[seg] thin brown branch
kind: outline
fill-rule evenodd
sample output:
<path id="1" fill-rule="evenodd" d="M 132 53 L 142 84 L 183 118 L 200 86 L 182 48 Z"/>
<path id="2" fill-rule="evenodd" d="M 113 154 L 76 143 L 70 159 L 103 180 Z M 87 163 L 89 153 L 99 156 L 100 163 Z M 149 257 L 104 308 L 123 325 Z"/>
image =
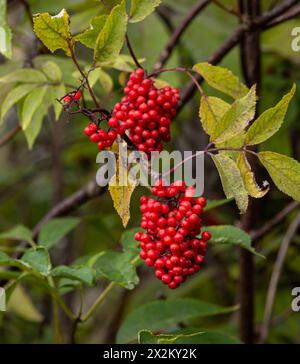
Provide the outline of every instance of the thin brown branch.
<path id="1" fill-rule="evenodd" d="M 300 207 L 300 202 L 296 201 L 294 201 L 290 203 L 275 216 L 270 220 L 265 223 L 262 227 L 252 232 L 251 233 L 252 240 L 253 244 L 254 244 L 264 236 L 268 233 L 275 227 L 279 224 L 293 211 L 297 208 Z"/>
<path id="2" fill-rule="evenodd" d="M 164 66 L 170 57 L 174 49 L 177 45 L 181 37 L 185 31 L 192 22 L 196 17 L 212 0 L 200 0 L 193 6 L 189 12 L 185 17 L 180 24 L 175 30 L 168 42 L 161 53 L 157 62 L 154 67 L 154 71 L 159 69 Z"/>
<path id="3" fill-rule="evenodd" d="M 215 5 L 216 5 L 223 10 L 231 14 L 240 18 L 241 16 L 240 12 L 236 10 L 233 6 L 228 6 L 222 3 L 221 1 L 217 0 L 212 0 Z"/>
<path id="4" fill-rule="evenodd" d="M 291 242 L 298 229 L 300 225 L 300 213 L 298 213 L 296 217 L 292 222 L 289 227 L 284 237 L 281 245 L 277 255 L 269 285 L 267 295 L 266 303 L 264 313 L 263 321 L 261 326 L 260 337 L 260 342 L 263 343 L 267 338 L 274 304 L 279 280 L 282 270 L 286 255 Z"/>
<path id="5" fill-rule="evenodd" d="M 279 16 L 273 20 L 264 27 L 264 31 L 265 30 L 278 25 L 282 23 L 292 19 L 300 15 L 300 4 L 298 4 L 293 7 L 285 13 L 280 16 Z"/>
<path id="6" fill-rule="evenodd" d="M 207 61 L 208 62 L 214 65 L 219 63 L 240 41 L 244 33 L 251 30 L 256 28 L 263 29 L 270 23 L 279 16 L 280 16 L 290 9 L 298 1 L 292 0 L 287 0 L 282 4 L 276 7 L 265 14 L 257 18 L 255 22 L 253 22 L 251 26 L 245 23 L 239 25 L 233 32 L 224 42 L 219 48 Z M 183 89 L 181 96 L 181 101 L 178 107 L 179 112 L 183 107 L 193 96 L 197 88 L 192 81 Z M 200 74 L 197 78 L 198 82 L 202 82 Z"/>
<path id="7" fill-rule="evenodd" d="M 5 145 L 16 136 L 17 133 L 21 130 L 21 126 L 19 124 L 15 127 L 4 136 L 0 141 L 0 147 L 4 146 Z"/>
<path id="8" fill-rule="evenodd" d="M 136 56 L 130 41 L 127 32 L 125 38 L 127 47 L 130 54 L 137 68 L 143 68 L 139 62 L 137 57 Z"/>

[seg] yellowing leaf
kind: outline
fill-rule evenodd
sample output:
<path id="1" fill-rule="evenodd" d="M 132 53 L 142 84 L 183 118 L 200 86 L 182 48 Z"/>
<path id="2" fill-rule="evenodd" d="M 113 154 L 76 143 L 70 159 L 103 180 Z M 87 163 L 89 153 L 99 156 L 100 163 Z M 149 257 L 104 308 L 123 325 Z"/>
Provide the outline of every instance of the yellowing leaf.
<path id="1" fill-rule="evenodd" d="M 127 22 L 126 5 L 124 0 L 120 5 L 115 6 L 110 14 L 107 19 L 101 31 L 98 36 L 96 41 L 96 45 L 94 53 L 94 59 L 102 64 L 114 61 L 116 59 L 120 52 L 124 42 L 127 26 Z"/>
<path id="2" fill-rule="evenodd" d="M 161 0 L 132 0 L 131 3 L 130 17 L 130 21 L 131 23 L 135 23 L 143 20 L 144 19 L 154 11 L 157 6 L 161 3 Z"/>
<path id="3" fill-rule="evenodd" d="M 300 201 L 300 163 L 294 159 L 278 153 L 266 151 L 267 152 L 260 152 L 258 155 L 260 160 L 263 165 L 267 170 L 278 189 L 290 196 L 295 200 Z"/>
<path id="4" fill-rule="evenodd" d="M 235 161 L 225 154 L 217 154 L 211 156 L 215 164 L 220 176 L 224 192 L 227 198 L 234 198 L 239 208 L 241 213 L 246 212 L 248 205 L 248 194 L 245 188 L 241 173 Z"/>
<path id="5" fill-rule="evenodd" d="M 295 92 L 296 88 L 295 83 L 289 93 L 284 96 L 274 107 L 267 110 L 261 114 L 258 118 L 250 127 L 246 134 L 245 143 L 248 145 L 254 145 L 262 142 L 268 139 L 279 130 L 283 122 L 289 103 L 293 96 Z"/>
<path id="6" fill-rule="evenodd" d="M 52 16 L 48 13 L 41 13 L 35 14 L 33 18 L 34 24 L 34 30 L 37 36 L 51 52 L 53 52 L 58 49 L 63 49 L 68 56 L 72 55 L 71 54 L 71 49 L 73 49 L 73 43 L 69 25 L 70 22 L 68 13 L 64 8 L 58 15 Z"/>
<path id="7" fill-rule="evenodd" d="M 216 147 L 221 148 L 240 148 L 244 145 L 244 141 L 245 133 L 243 130 L 240 134 L 238 134 L 230 139 L 227 140 L 223 142 L 217 143 L 215 143 Z M 229 156 L 234 160 L 236 160 L 239 155 L 239 152 L 231 150 L 226 150 L 220 152 L 226 154 Z"/>
<path id="8" fill-rule="evenodd" d="M 208 63 L 204 62 L 205 63 L 199 63 L 194 65 L 193 69 L 201 75 L 209 85 L 222 92 L 231 96 L 235 99 L 240 98 L 246 95 L 250 91 L 247 87 L 239 81 L 238 77 L 237 77 L 229 70 L 225 68 L 218 66 L 214 66 Z"/>
<path id="9" fill-rule="evenodd" d="M 103 28 L 107 19 L 108 15 L 101 15 L 94 17 L 91 21 L 90 28 L 82 33 L 77 35 L 74 39 L 80 42 L 86 46 L 93 49 L 95 46 L 97 38 L 100 32 Z"/>
<path id="10" fill-rule="evenodd" d="M 244 153 L 240 153 L 238 158 L 237 160 L 237 164 L 240 170 L 246 189 L 247 190 L 249 195 L 255 198 L 260 198 L 264 196 L 269 190 L 269 183 L 265 180 L 263 188 L 260 188 L 257 183 L 255 179 L 254 173 L 252 172 L 251 167 Z"/>
<path id="11" fill-rule="evenodd" d="M 122 220 L 123 226 L 126 227 L 130 218 L 130 204 L 131 196 L 135 188 L 135 183 L 129 178 L 127 170 L 122 163 L 119 163 L 119 168 L 118 168 L 115 176 L 111 180 L 109 184 L 109 191 L 111 195 L 115 208 Z"/>
<path id="12" fill-rule="evenodd" d="M 12 312 L 17 315 L 26 320 L 34 322 L 40 322 L 43 320 L 43 316 L 41 314 L 36 308 L 32 300 L 21 285 L 17 285 L 10 297 L 7 309 L 8 312 Z"/>
<path id="13" fill-rule="evenodd" d="M 211 137 L 212 140 L 217 143 L 223 142 L 230 139 L 239 134 L 246 128 L 248 124 L 253 118 L 255 114 L 256 96 L 256 88 L 257 87 L 253 86 L 247 95 L 235 101 L 217 124 Z"/>
<path id="14" fill-rule="evenodd" d="M 216 126 L 217 122 L 219 122 L 226 112 L 230 109 L 230 105 L 226 102 L 219 98 L 215 97 L 210 97 L 202 96 L 200 103 L 199 116 L 204 130 L 208 135 L 212 135 Z"/>

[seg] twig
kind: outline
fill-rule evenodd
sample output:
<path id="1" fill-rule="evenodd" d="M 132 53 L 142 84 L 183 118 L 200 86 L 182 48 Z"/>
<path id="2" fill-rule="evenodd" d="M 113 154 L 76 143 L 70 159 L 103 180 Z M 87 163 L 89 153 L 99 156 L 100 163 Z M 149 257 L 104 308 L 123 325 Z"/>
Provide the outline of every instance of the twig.
<path id="1" fill-rule="evenodd" d="M 264 27 L 264 30 L 266 30 L 270 28 L 278 25 L 284 22 L 294 18 L 300 15 L 300 5 L 296 5 L 293 7 L 285 13 L 283 15 L 279 16 L 269 23 Z"/>
<path id="2" fill-rule="evenodd" d="M 19 124 L 15 127 L 3 137 L 0 141 L 0 147 L 1 147 L 5 145 L 11 140 L 14 138 L 17 133 L 21 130 L 21 126 Z"/>
<path id="3" fill-rule="evenodd" d="M 212 0 L 212 2 L 220 8 L 231 14 L 240 18 L 241 16 L 241 15 L 235 8 L 231 6 L 227 6 L 220 1 L 218 0 Z"/>
<path id="4" fill-rule="evenodd" d="M 241 39 L 242 35 L 246 32 L 251 30 L 248 24 L 243 23 L 238 26 L 233 32 L 224 42 L 219 48 L 207 61 L 208 62 L 214 65 L 218 63 L 238 44 Z M 251 28 L 259 28 L 263 29 L 276 18 L 281 15 L 287 11 L 295 4 L 296 0 L 287 0 L 281 5 L 276 7 L 265 14 L 256 19 L 256 21 L 252 24 Z M 182 109 L 185 104 L 192 98 L 196 90 L 196 87 L 192 81 L 183 89 L 181 96 L 181 101 L 178 107 L 178 112 Z M 200 75 L 196 77 L 199 83 L 203 80 Z"/>
<path id="5" fill-rule="evenodd" d="M 178 43 L 181 37 L 187 28 L 192 22 L 197 15 L 212 1 L 210 0 L 199 0 L 185 17 L 181 23 L 175 30 L 168 42 L 161 53 L 157 62 L 154 67 L 154 71 L 160 69 L 167 61 L 170 57 L 174 49 Z"/>
<path id="6" fill-rule="evenodd" d="M 283 209 L 274 217 L 270 220 L 265 223 L 262 227 L 250 233 L 252 239 L 253 245 L 265 235 L 272 230 L 272 228 L 276 226 L 283 221 L 286 217 L 288 215 L 294 210 L 299 207 L 300 207 L 300 202 L 296 201 L 294 201 L 290 203 Z"/>
<path id="7" fill-rule="evenodd" d="M 127 47 L 132 58 L 137 68 L 143 68 L 139 62 L 136 56 L 131 44 L 127 33 L 126 34 L 125 38 Z"/>
<path id="8" fill-rule="evenodd" d="M 264 313 L 263 321 L 261 326 L 260 335 L 260 343 L 264 343 L 268 335 L 274 303 L 276 296 L 277 289 L 278 283 L 283 266 L 286 255 L 290 244 L 300 225 L 300 213 L 298 213 L 296 217 L 290 225 L 284 237 L 281 245 L 277 255 L 269 285 L 268 289 L 267 296 Z"/>
<path id="9" fill-rule="evenodd" d="M 33 22 L 33 16 L 30 5 L 29 4 L 27 0 L 20 0 L 20 1 L 23 5 L 24 7 L 30 22 L 33 28 L 34 23 Z"/>

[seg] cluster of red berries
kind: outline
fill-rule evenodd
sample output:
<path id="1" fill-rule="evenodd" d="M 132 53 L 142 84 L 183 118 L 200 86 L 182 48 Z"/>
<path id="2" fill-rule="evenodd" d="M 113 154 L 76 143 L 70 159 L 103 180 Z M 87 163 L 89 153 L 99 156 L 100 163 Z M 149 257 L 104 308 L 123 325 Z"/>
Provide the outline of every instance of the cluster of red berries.
<path id="1" fill-rule="evenodd" d="M 72 103 L 73 101 L 77 101 L 78 102 L 81 98 L 81 94 L 80 90 L 76 90 L 78 91 L 75 91 L 65 96 L 63 99 L 64 104 L 68 105 Z"/>
<path id="2" fill-rule="evenodd" d="M 212 236 L 208 231 L 202 231 L 201 238 L 196 237 L 201 233 L 201 216 L 206 205 L 206 200 L 202 197 L 194 197 L 196 190 L 192 187 L 187 187 L 183 181 L 176 181 L 169 186 L 165 186 L 163 180 L 158 180 L 152 190 L 152 194 L 158 197 L 157 199 L 149 198 L 146 196 L 142 196 L 140 209 L 142 213 L 141 227 L 147 231 L 145 233 L 139 232 L 135 234 L 135 239 L 140 242 L 141 251 L 140 256 L 148 266 L 154 266 L 156 277 L 172 289 L 177 288 L 187 277 L 199 271 L 205 255 L 207 242 Z"/>
<path id="3" fill-rule="evenodd" d="M 176 114 L 176 110 L 179 100 L 179 90 L 170 87 L 166 87 L 159 89 L 154 85 L 154 81 L 146 76 L 145 71 L 140 68 L 131 74 L 127 83 L 124 89 L 125 96 L 114 107 L 111 116 L 108 121 L 109 130 L 107 132 L 93 123 L 84 129 L 84 133 L 90 137 L 91 141 L 97 143 L 100 150 L 110 147 L 118 135 L 122 135 L 129 129 L 129 138 L 139 151 L 149 153 L 153 151 L 162 151 L 162 141 L 170 141 L 170 126 L 171 120 Z"/>

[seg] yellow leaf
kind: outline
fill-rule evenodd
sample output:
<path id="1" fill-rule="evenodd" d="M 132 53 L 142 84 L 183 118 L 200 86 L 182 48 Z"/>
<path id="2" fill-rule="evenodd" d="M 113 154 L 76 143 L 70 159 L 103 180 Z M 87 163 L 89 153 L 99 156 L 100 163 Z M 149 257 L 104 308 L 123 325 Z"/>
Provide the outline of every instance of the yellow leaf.
<path id="1" fill-rule="evenodd" d="M 264 196 L 269 190 L 270 187 L 268 182 L 264 180 L 263 187 L 263 188 L 259 187 L 255 179 L 255 176 L 251 169 L 251 167 L 244 153 L 240 153 L 238 158 L 237 160 L 237 164 L 239 168 L 247 191 L 248 191 L 249 195 L 255 198 L 260 198 Z"/>
<path id="2" fill-rule="evenodd" d="M 123 226 L 126 227 L 130 218 L 130 204 L 131 196 L 135 188 L 135 182 L 130 179 L 127 169 L 124 164 L 119 161 L 117 170 L 115 176 L 111 180 L 109 184 L 109 191 L 111 195 L 115 208 L 122 220 Z"/>

